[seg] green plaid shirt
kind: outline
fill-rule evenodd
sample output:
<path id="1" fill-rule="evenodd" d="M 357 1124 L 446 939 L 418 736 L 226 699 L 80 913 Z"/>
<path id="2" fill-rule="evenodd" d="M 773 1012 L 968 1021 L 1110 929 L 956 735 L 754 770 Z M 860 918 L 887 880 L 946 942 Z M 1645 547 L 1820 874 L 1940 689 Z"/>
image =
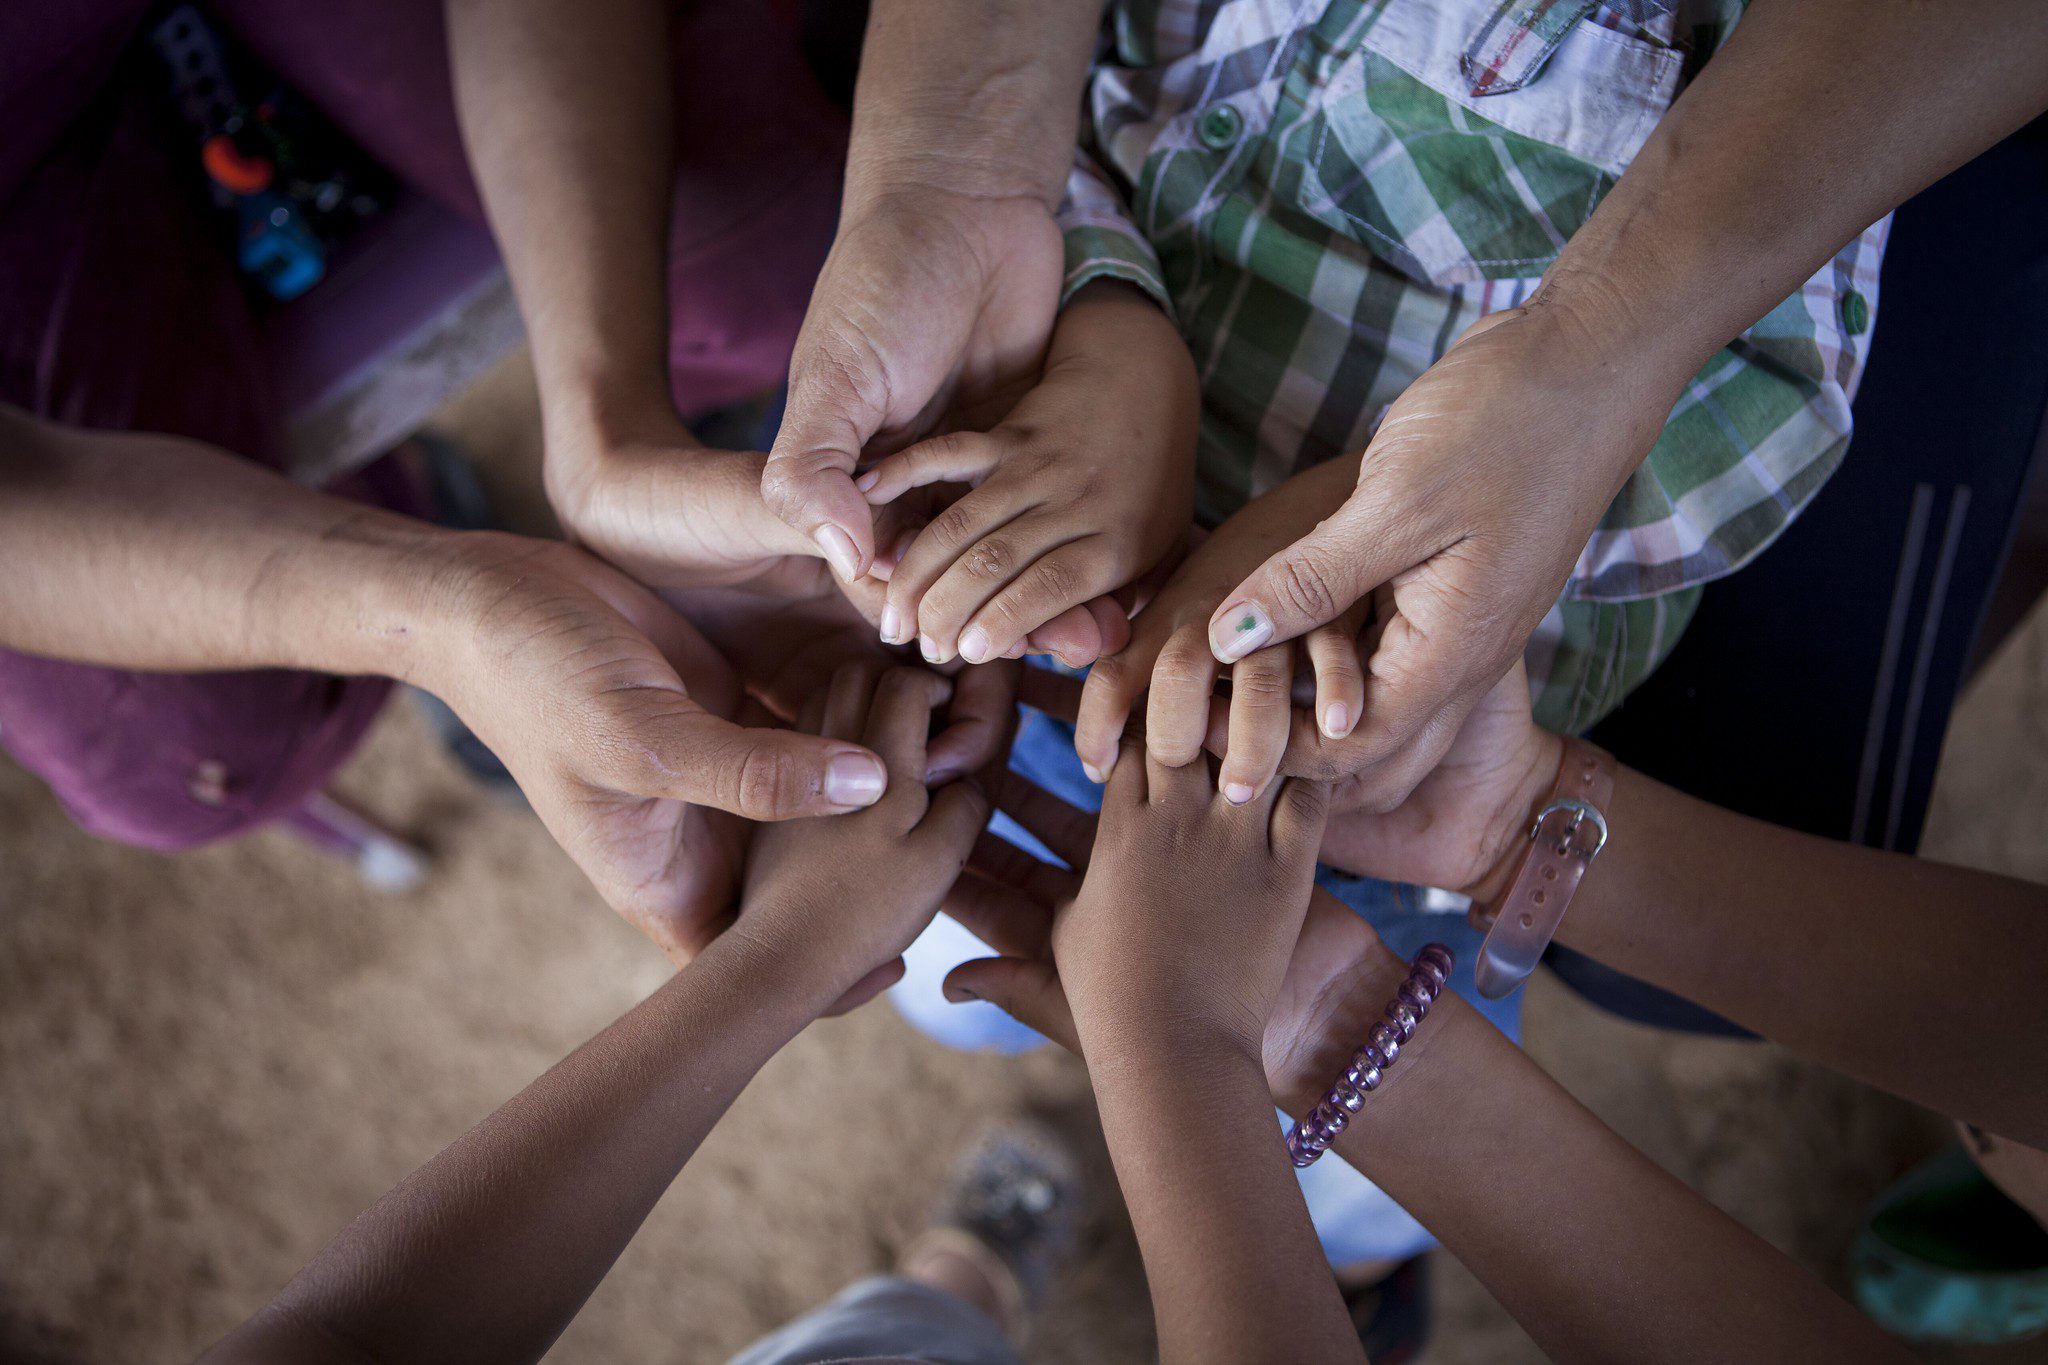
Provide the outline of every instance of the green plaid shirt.
<path id="1" fill-rule="evenodd" d="M 1193 351 L 1204 386 L 1196 512 L 1211 526 L 1301 468 L 1363 447 L 1387 406 L 1479 316 L 1527 301 L 1548 264 L 1622 174 L 1690 73 L 1721 44 L 1741 14 L 1739 0 L 1112 0 L 1110 45 L 1090 76 L 1084 137 L 1063 209 L 1068 292 L 1105 275 L 1139 284 L 1173 316 Z M 1691 382 L 1646 461 L 1616 498 L 1527 652 L 1539 721 L 1556 730 L 1582 730 L 1608 712 L 1666 656 L 1689 620 L 1703 582 L 1742 567 L 1787 525 L 1840 462 L 1850 437 L 1850 402 L 1865 357 L 1888 218 L 1866 231 L 1792 296 L 1711 360 Z"/>

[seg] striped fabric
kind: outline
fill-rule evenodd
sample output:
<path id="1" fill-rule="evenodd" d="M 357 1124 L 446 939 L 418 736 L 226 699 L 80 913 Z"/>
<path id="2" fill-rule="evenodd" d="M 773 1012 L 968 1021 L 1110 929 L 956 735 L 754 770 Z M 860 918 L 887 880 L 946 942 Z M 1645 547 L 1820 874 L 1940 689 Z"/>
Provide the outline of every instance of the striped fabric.
<path id="1" fill-rule="evenodd" d="M 1638 152 L 1687 76 L 1727 38 L 1742 0 L 1112 0 L 1109 42 L 1090 79 L 1084 136 L 1064 204 L 1069 293 L 1096 277 L 1119 277 L 1143 288 L 1174 316 L 1200 367 L 1205 403 L 1198 455 L 1197 515 L 1211 526 L 1295 471 L 1363 446 L 1389 404 L 1479 316 L 1527 301 L 1545 269 Z M 1555 729 L 1582 729 L 1610 710 L 1667 654 L 1692 614 L 1700 583 L 1742 567 L 1783 529 L 1838 465 L 1850 439 L 1850 403 L 1865 357 L 1888 218 L 1863 233 L 1796 293 L 1712 359 L 1689 384 L 1645 464 L 1617 496 L 1528 652 L 1540 720 Z"/>

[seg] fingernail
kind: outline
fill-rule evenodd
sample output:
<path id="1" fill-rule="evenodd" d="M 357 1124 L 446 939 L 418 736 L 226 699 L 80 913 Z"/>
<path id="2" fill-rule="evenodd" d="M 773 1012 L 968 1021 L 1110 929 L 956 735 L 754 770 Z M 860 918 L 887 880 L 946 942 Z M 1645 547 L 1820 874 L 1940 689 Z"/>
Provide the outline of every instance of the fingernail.
<path id="1" fill-rule="evenodd" d="M 949 1003 L 957 1004 L 977 1001 L 981 998 L 966 988 L 947 983 L 942 988 L 942 992 Z"/>
<path id="2" fill-rule="evenodd" d="M 904 633 L 901 613 L 892 605 L 885 605 L 880 613 L 878 630 L 880 638 L 884 643 L 893 644 L 903 643 Z"/>
<path id="3" fill-rule="evenodd" d="M 1333 703 L 1325 709 L 1323 716 L 1323 729 L 1326 736 L 1332 739 L 1341 739 L 1349 734 L 1351 726 L 1349 707 L 1342 703 Z"/>
<path id="4" fill-rule="evenodd" d="M 885 772 L 878 761 L 864 754 L 846 753 L 834 757 L 828 764 L 825 780 L 825 795 L 828 802 L 839 806 L 864 807 L 873 804 L 884 792 L 887 780 Z"/>
<path id="5" fill-rule="evenodd" d="M 959 770 L 955 767 L 948 765 L 929 769 L 926 775 L 926 786 L 934 788 L 945 785 L 959 776 Z"/>
<path id="6" fill-rule="evenodd" d="M 1221 663 L 1232 663 L 1264 645 L 1273 637 L 1274 627 L 1267 613 L 1257 602 L 1245 601 L 1229 608 L 1219 624 L 1212 629 L 1211 644 L 1214 655 Z"/>
<path id="7" fill-rule="evenodd" d="M 851 582 L 856 578 L 858 571 L 858 555 L 850 536 L 840 527 L 828 523 L 817 528 L 813 535 L 814 541 L 834 572 L 842 581 Z"/>
<path id="8" fill-rule="evenodd" d="M 1084 761 L 1082 765 L 1084 773 L 1089 780 L 1098 785 L 1104 784 L 1105 775 L 1095 764 Z"/>
<path id="9" fill-rule="evenodd" d="M 1026 641 L 1020 640 L 1004 653 L 1004 658 L 1013 660 L 1023 658 L 1028 651 L 1028 645 Z"/>
<path id="10" fill-rule="evenodd" d="M 941 662 L 939 650 L 936 643 L 927 637 L 920 635 L 918 641 L 920 652 L 922 656 L 927 662 L 935 664 Z"/>
<path id="11" fill-rule="evenodd" d="M 959 639 L 958 646 L 961 657 L 971 664 L 979 664 L 986 661 L 991 652 L 991 642 L 985 630 L 977 626 L 968 629 Z"/>
<path id="12" fill-rule="evenodd" d="M 1231 804 L 1240 806 L 1251 800 L 1255 794 L 1253 788 L 1243 783 L 1234 782 L 1224 784 L 1222 792 Z"/>
<path id="13" fill-rule="evenodd" d="M 864 493 L 873 489 L 879 481 L 879 469 L 873 469 L 857 477 L 854 481 L 856 488 Z"/>

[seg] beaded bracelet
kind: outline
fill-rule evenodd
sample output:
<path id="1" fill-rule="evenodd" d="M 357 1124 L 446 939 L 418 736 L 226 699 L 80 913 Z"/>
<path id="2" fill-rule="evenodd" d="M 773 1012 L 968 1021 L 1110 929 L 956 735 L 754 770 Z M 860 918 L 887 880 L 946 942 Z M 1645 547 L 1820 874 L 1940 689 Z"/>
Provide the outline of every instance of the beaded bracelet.
<path id="1" fill-rule="evenodd" d="M 1376 1089 L 1445 986 L 1456 958 L 1444 944 L 1432 942 L 1421 950 L 1380 1020 L 1374 1024 L 1366 1041 L 1320 1102 L 1288 1131 L 1285 1143 L 1296 1168 L 1312 1165 L 1334 1141 L 1363 1106 L 1365 1093 Z"/>

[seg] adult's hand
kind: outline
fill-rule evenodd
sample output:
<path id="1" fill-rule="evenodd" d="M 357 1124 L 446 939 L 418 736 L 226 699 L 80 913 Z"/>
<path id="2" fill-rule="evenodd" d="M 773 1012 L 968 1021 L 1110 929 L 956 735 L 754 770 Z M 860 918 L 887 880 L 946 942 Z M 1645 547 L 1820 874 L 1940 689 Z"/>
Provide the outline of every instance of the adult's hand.
<path id="1" fill-rule="evenodd" d="M 766 821 L 842 813 L 871 805 L 882 796 L 887 777 L 879 757 L 859 744 L 775 727 L 743 725 L 746 701 L 734 672 L 694 628 L 646 589 L 582 552 L 559 544 L 485 534 L 461 538 L 434 578 L 432 617 L 412 679 L 445 699 L 506 765 L 549 830 L 611 905 L 679 963 L 686 962 L 729 922 L 744 837 L 741 819 Z"/>
<path id="2" fill-rule="evenodd" d="M 850 210 L 822 272 L 793 355 L 787 410 L 761 485 L 771 506 L 783 520 L 810 538 L 844 581 L 866 573 L 879 551 L 868 503 L 852 481 L 855 467 L 870 446 L 893 449 L 932 431 L 949 412 L 998 409 L 1035 379 L 1057 308 L 1063 265 L 1061 235 L 1045 202 L 1033 196 L 986 197 L 929 186 L 903 186 Z"/>
<path id="3" fill-rule="evenodd" d="M 1625 365 L 1579 312 L 1540 304 L 1491 316 L 1475 325 L 1395 402 L 1364 452 L 1354 490 L 1338 510 L 1247 575 L 1207 620 L 1209 647 L 1225 663 L 1338 620 L 1364 601 L 1373 608 L 1361 703 L 1349 732 L 1333 735 L 1297 723 L 1283 771 L 1352 779 L 1384 810 L 1398 804 L 1441 758 L 1470 709 L 1500 680 L 1560 593 L 1572 567 L 1613 496 L 1655 442 L 1676 390 L 1664 368 Z"/>

